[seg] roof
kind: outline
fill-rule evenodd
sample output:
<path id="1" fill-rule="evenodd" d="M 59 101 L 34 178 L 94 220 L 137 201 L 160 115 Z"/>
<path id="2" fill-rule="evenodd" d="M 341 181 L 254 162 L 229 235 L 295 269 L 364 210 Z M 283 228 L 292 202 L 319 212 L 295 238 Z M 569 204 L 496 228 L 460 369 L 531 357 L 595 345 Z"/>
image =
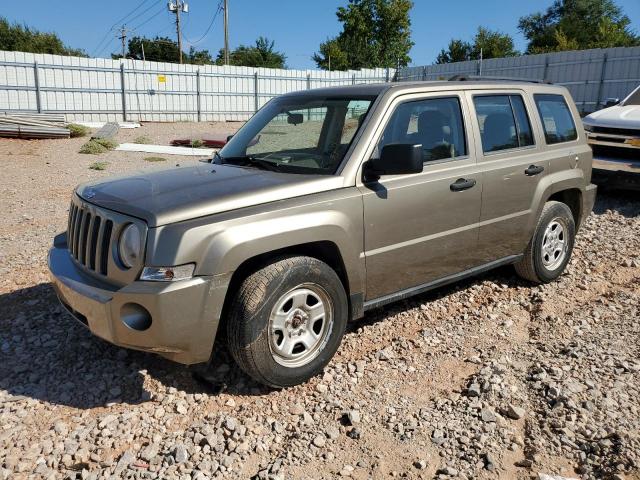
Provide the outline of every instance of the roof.
<path id="1" fill-rule="evenodd" d="M 286 95 L 304 95 L 308 92 L 313 92 L 314 95 L 341 96 L 377 96 L 390 89 L 399 90 L 414 90 L 418 88 L 432 88 L 436 90 L 452 89 L 456 90 L 481 89 L 485 88 L 490 89 L 497 86 L 501 88 L 521 88 L 524 86 L 531 87 L 542 90 L 551 88 L 554 89 L 564 88 L 556 85 L 535 82 L 514 80 L 492 80 L 484 79 L 482 80 L 448 81 L 419 81 L 403 82 L 383 83 L 361 84 L 321 88 L 294 92 Z"/>

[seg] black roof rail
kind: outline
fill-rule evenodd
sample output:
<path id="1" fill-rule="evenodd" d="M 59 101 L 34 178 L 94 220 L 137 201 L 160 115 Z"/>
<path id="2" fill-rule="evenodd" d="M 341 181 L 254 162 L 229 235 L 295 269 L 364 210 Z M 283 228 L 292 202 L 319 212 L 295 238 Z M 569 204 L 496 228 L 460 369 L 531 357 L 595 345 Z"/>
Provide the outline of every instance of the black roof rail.
<path id="1" fill-rule="evenodd" d="M 502 81 L 521 82 L 532 83 L 547 84 L 551 84 L 551 82 L 547 80 L 535 79 L 531 79 L 512 77 L 504 77 L 482 76 L 477 75 L 455 74 L 447 80 L 452 81 Z"/>

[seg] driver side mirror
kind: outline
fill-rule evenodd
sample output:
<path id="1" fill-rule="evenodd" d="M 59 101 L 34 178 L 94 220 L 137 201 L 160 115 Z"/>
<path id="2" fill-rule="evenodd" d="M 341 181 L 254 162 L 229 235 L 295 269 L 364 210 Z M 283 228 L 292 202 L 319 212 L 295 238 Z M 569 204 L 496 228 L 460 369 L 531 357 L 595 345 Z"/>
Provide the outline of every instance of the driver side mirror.
<path id="1" fill-rule="evenodd" d="M 367 176 L 375 176 L 409 174 L 421 173 L 423 170 L 423 153 L 421 144 L 388 144 L 383 147 L 381 152 L 379 158 L 374 158 L 367 162 Z"/>
<path id="2" fill-rule="evenodd" d="M 617 105 L 620 103 L 620 99 L 618 98 L 607 98 L 605 101 L 605 108 L 606 108 Z"/>

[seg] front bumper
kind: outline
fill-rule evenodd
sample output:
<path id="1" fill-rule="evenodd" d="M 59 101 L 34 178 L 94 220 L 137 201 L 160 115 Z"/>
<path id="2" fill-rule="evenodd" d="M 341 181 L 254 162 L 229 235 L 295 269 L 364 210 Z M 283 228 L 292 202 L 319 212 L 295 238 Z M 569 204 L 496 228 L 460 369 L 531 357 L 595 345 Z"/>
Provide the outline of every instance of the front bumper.
<path id="1" fill-rule="evenodd" d="M 593 168 L 592 172 L 594 182 L 604 187 L 618 188 L 628 190 L 640 190 L 640 148 L 636 148 L 633 152 L 619 149 L 607 149 L 595 148 L 593 158 Z"/>
<path id="2" fill-rule="evenodd" d="M 57 236 L 49 253 L 48 264 L 54 289 L 65 308 L 94 334 L 116 345 L 159 354 L 171 360 L 185 364 L 205 363 L 210 357 L 228 284 L 224 277 L 199 277 L 170 283 L 158 282 L 135 281 L 121 288 L 103 282 L 84 272 L 74 261 L 69 253 L 65 234 Z M 130 326 L 124 321 L 147 311 L 143 322 L 129 322 Z"/>

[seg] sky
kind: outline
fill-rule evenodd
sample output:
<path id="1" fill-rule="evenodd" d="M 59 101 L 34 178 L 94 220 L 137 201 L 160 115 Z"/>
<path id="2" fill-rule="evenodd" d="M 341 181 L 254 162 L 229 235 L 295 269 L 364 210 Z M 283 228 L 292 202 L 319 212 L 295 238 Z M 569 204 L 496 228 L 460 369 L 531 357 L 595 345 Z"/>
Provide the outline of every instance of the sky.
<path id="1" fill-rule="evenodd" d="M 24 23 L 39 30 L 56 32 L 69 47 L 82 48 L 92 56 L 107 57 L 121 49 L 114 28 L 124 22 L 134 35 L 175 37 L 175 15 L 168 13 L 166 0 L 53 1 L 49 0 L 23 0 L 13 3 L 0 14 L 12 22 Z M 317 67 L 311 58 L 321 42 L 339 33 L 341 25 L 335 15 L 337 7 L 346 4 L 348 0 L 288 0 L 270 1 L 248 0 L 229 0 L 229 25 L 230 47 L 234 48 L 241 44 L 252 45 L 260 35 L 274 40 L 276 49 L 285 53 L 288 67 L 304 69 Z M 411 11 L 413 48 L 410 53 L 412 65 L 424 65 L 433 63 L 439 51 L 446 46 L 451 38 L 471 39 L 479 25 L 511 34 L 519 51 L 526 49 L 526 41 L 517 29 L 518 20 L 521 16 L 546 9 L 553 0 L 450 0 L 445 2 L 432 0 L 414 0 L 414 7 Z M 223 14 L 214 15 L 221 0 L 189 0 L 189 14 L 183 15 L 183 32 L 187 51 L 191 41 L 197 49 L 208 49 L 214 57 L 223 44 Z M 632 21 L 632 28 L 640 33 L 640 0 L 616 0 Z"/>

